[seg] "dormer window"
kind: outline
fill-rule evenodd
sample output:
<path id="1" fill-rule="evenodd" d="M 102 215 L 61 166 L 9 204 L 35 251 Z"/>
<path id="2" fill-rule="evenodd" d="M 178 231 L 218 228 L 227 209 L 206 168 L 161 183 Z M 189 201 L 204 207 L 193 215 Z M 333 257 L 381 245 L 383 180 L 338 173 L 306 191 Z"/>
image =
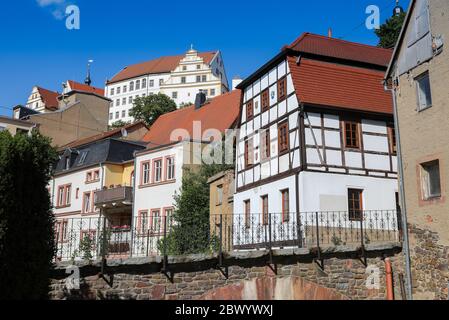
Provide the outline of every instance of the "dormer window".
<path id="1" fill-rule="evenodd" d="M 64 169 L 67 170 L 71 169 L 70 168 L 70 157 L 68 156 L 66 157 L 65 158 L 65 165 Z"/>
<path id="2" fill-rule="evenodd" d="M 79 161 L 78 164 L 81 165 L 83 164 L 87 156 L 88 152 L 89 151 L 83 151 L 82 153 Z"/>

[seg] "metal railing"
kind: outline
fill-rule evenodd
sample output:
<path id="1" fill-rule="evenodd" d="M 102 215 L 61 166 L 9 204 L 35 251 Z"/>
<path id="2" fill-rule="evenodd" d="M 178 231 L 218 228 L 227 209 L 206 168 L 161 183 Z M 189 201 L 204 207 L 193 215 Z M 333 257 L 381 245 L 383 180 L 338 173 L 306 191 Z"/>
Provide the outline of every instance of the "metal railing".
<path id="1" fill-rule="evenodd" d="M 277 249 L 294 247 L 301 248 L 319 248 L 349 245 L 365 246 L 374 243 L 398 242 L 401 237 L 398 222 L 398 213 L 393 210 L 373 210 L 375 211 L 345 212 L 341 211 L 329 212 L 271 213 L 220 215 L 213 215 L 209 217 L 199 217 L 194 214 L 186 219 L 175 215 L 165 216 L 158 213 L 144 214 L 129 220 L 131 225 L 115 225 L 111 222 L 118 220 L 105 217 L 70 219 L 59 222 L 56 232 L 57 260 L 71 260 L 84 259 L 142 257 L 153 256 L 171 256 L 200 253 L 220 254 L 224 252 L 243 250 Z"/>

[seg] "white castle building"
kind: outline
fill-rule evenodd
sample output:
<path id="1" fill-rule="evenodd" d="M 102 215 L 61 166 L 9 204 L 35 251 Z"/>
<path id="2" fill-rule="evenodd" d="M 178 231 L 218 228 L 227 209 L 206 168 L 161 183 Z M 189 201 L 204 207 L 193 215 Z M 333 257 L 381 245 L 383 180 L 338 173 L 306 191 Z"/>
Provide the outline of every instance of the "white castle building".
<path id="1" fill-rule="evenodd" d="M 174 100 L 178 106 L 194 103 L 197 94 L 201 89 L 209 99 L 229 91 L 228 82 L 221 53 L 217 51 L 200 53 L 192 48 L 185 55 L 167 56 L 126 67 L 106 83 L 106 96 L 112 100 L 109 117 L 110 124 L 119 120 L 126 122 L 135 120 L 129 114 L 135 98 L 161 93 L 165 94 Z"/>

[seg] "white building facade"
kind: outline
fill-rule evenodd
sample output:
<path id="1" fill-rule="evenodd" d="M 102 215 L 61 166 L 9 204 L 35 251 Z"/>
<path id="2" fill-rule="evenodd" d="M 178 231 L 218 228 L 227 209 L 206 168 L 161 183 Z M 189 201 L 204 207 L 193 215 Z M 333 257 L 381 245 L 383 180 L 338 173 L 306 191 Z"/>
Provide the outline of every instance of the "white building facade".
<path id="1" fill-rule="evenodd" d="M 237 87 L 244 91 L 236 163 L 236 193 L 234 197 L 234 247 L 249 248 L 268 241 L 268 236 L 283 244 L 315 244 L 318 233 L 323 241 L 348 242 L 349 234 L 360 237 L 360 233 L 351 233 L 362 228 L 373 230 L 386 229 L 393 232 L 397 229 L 397 172 L 392 110 L 388 95 L 383 96 L 381 81 L 382 73 L 367 66 L 367 70 L 361 70 L 359 60 L 356 67 L 338 57 L 328 56 L 323 62 L 321 52 L 301 51 L 301 42 L 313 41 L 324 47 L 337 45 L 350 50 L 357 50 L 357 45 L 323 37 L 306 34 L 288 50 L 284 51 Z M 341 78 L 351 82 L 352 86 L 345 86 Z M 376 48 L 372 48 L 372 54 L 376 54 Z M 380 99 L 373 97 L 373 91 Z"/>
<path id="2" fill-rule="evenodd" d="M 201 89 L 209 99 L 229 91 L 228 83 L 221 51 L 200 53 L 192 49 L 182 56 L 173 56 L 163 57 L 143 63 L 127 67 L 106 83 L 105 95 L 112 100 L 109 118 L 110 124 L 119 120 L 126 122 L 135 120 L 129 114 L 135 98 L 161 93 L 165 94 L 175 101 L 178 106 L 189 105 L 195 102 L 196 95 Z"/>

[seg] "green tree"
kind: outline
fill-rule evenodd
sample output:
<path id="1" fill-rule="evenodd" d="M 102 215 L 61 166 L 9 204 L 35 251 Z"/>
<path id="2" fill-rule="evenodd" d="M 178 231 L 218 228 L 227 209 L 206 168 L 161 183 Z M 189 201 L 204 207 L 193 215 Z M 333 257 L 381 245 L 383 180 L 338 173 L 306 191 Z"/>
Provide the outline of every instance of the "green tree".
<path id="1" fill-rule="evenodd" d="M 137 120 L 143 120 L 149 127 L 163 114 L 177 110 L 176 103 L 165 94 L 160 93 L 142 97 L 136 98 L 134 101 L 133 107 L 130 112 L 130 116 Z"/>
<path id="2" fill-rule="evenodd" d="M 116 129 L 121 128 L 131 123 L 130 121 L 126 122 L 122 120 L 117 120 L 119 121 L 116 121 L 110 125 L 109 125 L 108 129 L 111 130 L 112 130 Z"/>
<path id="3" fill-rule="evenodd" d="M 395 15 L 389 19 L 382 25 L 381 25 L 379 29 L 375 30 L 375 32 L 379 39 L 378 47 L 385 48 L 394 48 L 397 42 L 405 19 L 406 13 L 400 13 L 402 14 Z"/>
<path id="4" fill-rule="evenodd" d="M 44 299 L 48 298 L 50 272 L 55 254 L 54 229 L 54 218 L 51 208 L 50 197 L 47 187 L 51 177 L 51 168 L 57 157 L 56 151 L 51 147 L 49 139 L 34 132 L 31 136 L 18 134 L 14 138 L 7 132 L 0 132 L 0 276 L 0 300 L 5 299 L 17 300 L 22 299 Z"/>

